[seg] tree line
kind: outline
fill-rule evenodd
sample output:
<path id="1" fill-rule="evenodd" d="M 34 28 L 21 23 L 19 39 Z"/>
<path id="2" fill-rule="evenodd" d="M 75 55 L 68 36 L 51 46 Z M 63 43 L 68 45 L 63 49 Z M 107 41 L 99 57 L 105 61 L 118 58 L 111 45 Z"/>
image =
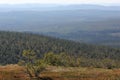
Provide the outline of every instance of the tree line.
<path id="1" fill-rule="evenodd" d="M 73 56 L 73 59 L 79 59 L 80 57 L 80 62 L 81 66 L 86 66 L 91 67 L 89 66 L 98 67 L 106 67 L 103 65 L 109 66 L 107 65 L 112 65 L 114 67 L 119 67 L 120 55 L 120 49 L 118 48 L 114 48 L 103 46 L 92 45 L 76 42 L 73 41 L 60 39 L 46 36 L 42 35 L 29 33 L 11 32 L 0 31 L 0 63 L 1 65 L 10 64 L 15 64 L 19 62 L 19 60 L 23 60 L 22 52 L 25 50 L 31 50 L 35 51 L 37 58 L 41 58 L 43 57 L 45 53 L 53 52 L 57 56 L 51 56 L 54 57 L 59 56 L 56 54 L 60 54 L 63 53 L 67 54 L 68 58 L 68 59 Z M 72 61 L 70 65 L 75 66 L 79 64 L 72 64 Z M 63 56 L 63 59 L 59 58 L 61 61 L 65 58 Z M 60 64 L 58 65 L 60 65 L 64 64 L 58 61 Z M 73 61 L 71 59 L 69 60 Z M 78 60 L 74 60 L 76 61 Z"/>

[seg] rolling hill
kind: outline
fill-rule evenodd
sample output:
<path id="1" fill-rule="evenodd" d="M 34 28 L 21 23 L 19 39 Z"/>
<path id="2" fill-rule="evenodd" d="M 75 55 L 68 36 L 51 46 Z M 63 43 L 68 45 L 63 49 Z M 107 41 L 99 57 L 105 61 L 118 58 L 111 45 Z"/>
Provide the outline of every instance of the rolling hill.
<path id="1" fill-rule="evenodd" d="M 0 31 L 0 64 L 15 64 L 19 62 L 19 60 L 23 59 L 22 54 L 23 50 L 34 50 L 36 53 L 38 58 L 40 58 L 46 53 L 50 52 L 54 52 L 56 54 L 62 53 L 66 53 L 70 55 L 72 55 L 77 58 L 81 58 L 81 65 L 84 66 L 95 66 L 100 63 L 97 62 L 105 62 L 104 60 L 110 61 L 110 64 L 112 64 L 112 61 L 118 67 L 119 62 L 120 58 L 120 49 L 116 48 L 113 48 L 102 46 L 91 45 L 77 42 L 73 42 L 73 41 L 66 40 L 50 37 L 29 33 L 11 32 Z"/>
<path id="2" fill-rule="evenodd" d="M 67 39 L 82 42 L 96 44 L 107 45 L 120 47 L 120 39 L 119 35 L 120 31 L 119 32 L 120 26 L 120 6 L 111 6 L 91 5 L 87 4 L 79 5 L 49 5 L 31 4 L 20 4 L 16 5 L 0 5 L 0 10 L 1 8 L 0 15 L 0 30 L 13 31 L 25 32 L 29 32 L 47 35 L 64 39 Z M 117 37 L 116 35 L 117 33 Z"/>

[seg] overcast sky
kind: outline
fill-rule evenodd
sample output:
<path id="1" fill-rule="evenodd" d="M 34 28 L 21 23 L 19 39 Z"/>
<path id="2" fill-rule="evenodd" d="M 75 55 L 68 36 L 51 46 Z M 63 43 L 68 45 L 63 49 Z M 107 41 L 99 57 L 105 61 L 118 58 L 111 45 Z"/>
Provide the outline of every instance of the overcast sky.
<path id="1" fill-rule="evenodd" d="M 46 4 L 50 4 L 48 3 L 52 4 L 50 3 L 55 4 L 99 4 L 108 5 L 115 4 L 113 5 L 118 4 L 120 4 L 120 0 L 0 0 L 0 3 L 3 4 L 15 4 L 28 3 L 35 3 Z"/>

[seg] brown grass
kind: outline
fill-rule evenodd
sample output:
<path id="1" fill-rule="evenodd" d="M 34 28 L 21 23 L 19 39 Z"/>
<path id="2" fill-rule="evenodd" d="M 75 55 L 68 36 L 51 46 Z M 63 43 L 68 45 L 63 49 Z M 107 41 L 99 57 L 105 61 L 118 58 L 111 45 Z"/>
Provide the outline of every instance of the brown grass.
<path id="1" fill-rule="evenodd" d="M 28 77 L 25 73 L 25 72 L 24 68 L 17 65 L 7 65 L 5 66 L 0 66 L 0 80 L 27 80 Z"/>
<path id="2" fill-rule="evenodd" d="M 67 67 L 68 68 L 64 67 L 53 67 L 50 66 L 46 68 L 46 71 L 42 72 L 40 76 L 44 79 L 42 80 L 120 80 L 120 69 L 107 69 L 91 68 L 83 68 L 79 67 L 81 68 L 75 67 L 77 68 Z M 0 80 L 29 80 L 29 78 L 27 74 L 26 75 L 24 67 L 21 67 L 17 65 L 8 65 L 6 66 L 0 66 Z"/>

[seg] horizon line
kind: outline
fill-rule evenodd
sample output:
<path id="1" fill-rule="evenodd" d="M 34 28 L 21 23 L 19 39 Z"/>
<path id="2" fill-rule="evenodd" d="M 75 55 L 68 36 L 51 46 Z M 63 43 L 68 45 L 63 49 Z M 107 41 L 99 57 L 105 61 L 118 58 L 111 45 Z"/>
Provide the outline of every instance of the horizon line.
<path id="1" fill-rule="evenodd" d="M 108 4 L 110 3 L 106 4 L 98 4 L 86 3 L 69 3 L 65 4 L 61 3 L 0 3 L 0 5 L 30 5 L 34 4 L 41 5 L 64 5 L 62 6 L 67 5 L 90 5 L 103 6 L 120 6 L 120 4 Z"/>

